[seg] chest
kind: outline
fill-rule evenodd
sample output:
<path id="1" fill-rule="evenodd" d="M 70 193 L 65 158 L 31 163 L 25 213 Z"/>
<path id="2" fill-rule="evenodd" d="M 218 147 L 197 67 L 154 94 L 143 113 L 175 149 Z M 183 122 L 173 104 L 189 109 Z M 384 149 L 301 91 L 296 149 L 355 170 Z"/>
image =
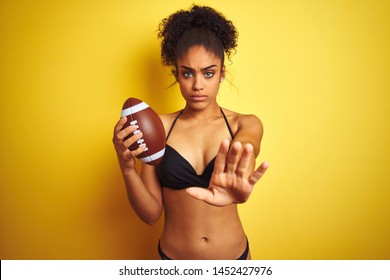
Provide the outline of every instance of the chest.
<path id="1" fill-rule="evenodd" d="M 193 167 L 197 174 L 202 174 L 207 165 L 214 159 L 218 152 L 220 144 L 223 139 L 231 139 L 228 127 L 225 121 L 222 118 L 207 122 L 202 123 L 193 121 L 178 120 L 167 142 L 174 149 Z"/>

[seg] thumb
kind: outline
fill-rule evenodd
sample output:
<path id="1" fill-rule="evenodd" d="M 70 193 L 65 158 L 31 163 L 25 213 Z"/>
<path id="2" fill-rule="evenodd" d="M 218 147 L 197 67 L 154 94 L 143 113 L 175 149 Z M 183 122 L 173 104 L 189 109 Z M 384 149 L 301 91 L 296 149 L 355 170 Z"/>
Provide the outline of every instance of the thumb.
<path id="1" fill-rule="evenodd" d="M 186 189 L 187 194 L 199 200 L 202 200 L 206 202 L 211 203 L 213 196 L 212 192 L 208 189 L 206 189 L 198 187 L 190 187 Z"/>

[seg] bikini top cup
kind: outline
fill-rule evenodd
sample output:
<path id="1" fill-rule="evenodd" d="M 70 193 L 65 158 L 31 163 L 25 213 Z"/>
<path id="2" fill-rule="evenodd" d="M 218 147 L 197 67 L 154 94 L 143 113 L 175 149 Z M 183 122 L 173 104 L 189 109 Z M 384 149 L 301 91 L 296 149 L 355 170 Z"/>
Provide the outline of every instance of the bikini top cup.
<path id="1" fill-rule="evenodd" d="M 167 144 L 166 147 L 164 157 L 158 166 L 156 166 L 161 185 L 168 188 L 178 190 L 194 186 L 208 188 L 210 179 L 214 168 L 214 164 L 216 156 L 208 163 L 202 174 L 197 174 L 195 170 L 191 164 L 178 152 L 174 148 Z M 231 128 L 221 107 L 221 111 L 230 134 L 232 138 L 234 137 Z M 167 140 L 176 122 L 183 111 L 181 111 L 176 117 L 168 133 L 166 140 Z"/>

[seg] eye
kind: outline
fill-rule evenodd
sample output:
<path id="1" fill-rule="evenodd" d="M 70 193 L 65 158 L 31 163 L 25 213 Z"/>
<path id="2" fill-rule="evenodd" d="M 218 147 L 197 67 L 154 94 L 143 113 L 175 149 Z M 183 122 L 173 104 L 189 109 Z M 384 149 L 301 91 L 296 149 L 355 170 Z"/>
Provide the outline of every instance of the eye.
<path id="1" fill-rule="evenodd" d="M 214 72 L 208 71 L 203 75 L 207 78 L 210 78 L 214 76 Z"/>
<path id="2" fill-rule="evenodd" d="M 187 78 L 193 77 L 194 76 L 192 72 L 183 72 L 183 76 Z"/>

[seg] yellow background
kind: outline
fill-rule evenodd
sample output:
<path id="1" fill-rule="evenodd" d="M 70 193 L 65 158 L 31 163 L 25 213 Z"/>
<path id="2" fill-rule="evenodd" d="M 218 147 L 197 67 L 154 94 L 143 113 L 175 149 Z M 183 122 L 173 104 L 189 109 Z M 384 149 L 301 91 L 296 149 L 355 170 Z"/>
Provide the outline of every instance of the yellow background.
<path id="1" fill-rule="evenodd" d="M 390 105 L 390 1 L 319 0 L 221 1 L 197 1 L 213 6 L 233 21 L 240 33 L 237 53 L 227 65 L 229 82 L 223 83 L 218 100 L 223 107 L 244 113 L 254 113 L 263 121 L 265 132 L 259 161 L 268 160 L 272 167 L 257 186 L 250 200 L 239 208 L 250 241 L 253 259 L 390 259 L 390 253 L 389 123 Z M 111 140 L 113 127 L 119 116 L 123 101 L 130 95 L 143 99 L 160 114 L 180 109 L 183 105 L 177 86 L 167 89 L 173 80 L 168 70 L 161 67 L 156 29 L 160 20 L 178 9 L 189 7 L 193 1 L 71 0 L 67 1 L 29 0 L 2 1 L 0 5 L 0 120 L 1 124 L 0 157 L 0 259 L 152 259 L 157 257 L 156 246 L 162 226 L 162 219 L 154 226 L 146 226 L 136 217 L 128 203 Z"/>

